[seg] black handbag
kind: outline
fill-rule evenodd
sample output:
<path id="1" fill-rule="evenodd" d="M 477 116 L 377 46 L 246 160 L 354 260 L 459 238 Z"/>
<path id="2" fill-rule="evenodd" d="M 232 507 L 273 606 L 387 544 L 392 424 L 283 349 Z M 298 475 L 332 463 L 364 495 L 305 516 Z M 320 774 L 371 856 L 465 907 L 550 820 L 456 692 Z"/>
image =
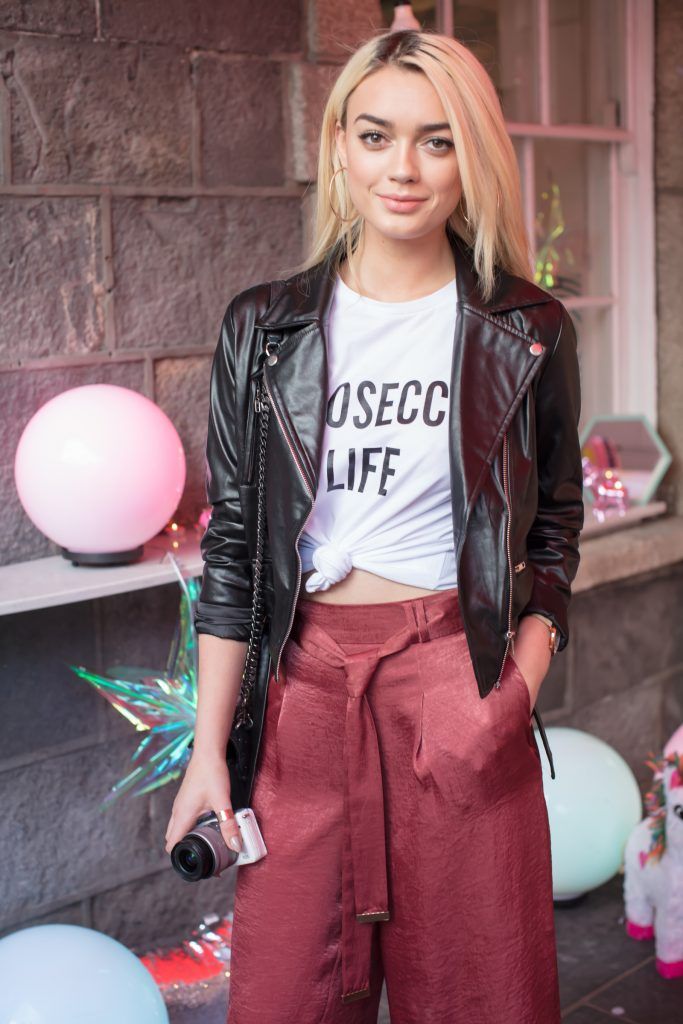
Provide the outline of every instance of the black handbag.
<path id="1" fill-rule="evenodd" d="M 255 398 L 255 411 L 259 419 L 258 442 L 257 497 L 257 539 L 255 556 L 253 560 L 253 597 L 250 633 L 239 695 L 227 748 L 227 761 L 230 777 L 232 807 L 234 811 L 250 806 L 251 794 L 256 771 L 267 702 L 271 663 L 269 644 L 269 626 L 266 622 L 263 595 L 263 558 L 265 539 L 265 474 L 266 444 L 269 415 L 269 400 L 262 374 L 258 381 Z"/>

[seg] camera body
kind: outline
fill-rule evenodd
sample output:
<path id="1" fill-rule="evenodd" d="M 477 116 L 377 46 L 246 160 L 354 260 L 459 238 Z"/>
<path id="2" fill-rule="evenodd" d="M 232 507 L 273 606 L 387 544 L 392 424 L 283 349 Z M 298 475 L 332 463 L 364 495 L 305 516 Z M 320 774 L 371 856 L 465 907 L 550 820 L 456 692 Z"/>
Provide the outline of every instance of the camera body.
<path id="1" fill-rule="evenodd" d="M 215 811 L 209 811 L 199 817 L 193 829 L 174 845 L 170 854 L 172 866 L 185 881 L 192 882 L 209 877 L 218 877 L 229 866 L 253 863 L 266 855 L 267 850 L 253 810 L 248 807 L 235 811 L 235 820 L 241 832 L 242 848 L 239 853 L 230 849 L 223 838 Z"/>

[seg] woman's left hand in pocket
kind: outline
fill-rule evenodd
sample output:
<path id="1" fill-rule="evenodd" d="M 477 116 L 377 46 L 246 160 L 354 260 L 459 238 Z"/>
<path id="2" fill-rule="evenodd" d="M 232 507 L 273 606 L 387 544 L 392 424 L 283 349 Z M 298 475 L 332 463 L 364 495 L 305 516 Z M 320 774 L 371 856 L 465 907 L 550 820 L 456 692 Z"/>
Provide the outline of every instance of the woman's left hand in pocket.
<path id="1" fill-rule="evenodd" d="M 548 644 L 548 630 L 542 622 L 533 616 L 528 615 L 520 618 L 517 633 L 514 640 L 514 651 L 511 655 L 528 688 L 530 697 L 530 706 L 533 711 L 542 683 L 549 669 L 551 655 Z"/>

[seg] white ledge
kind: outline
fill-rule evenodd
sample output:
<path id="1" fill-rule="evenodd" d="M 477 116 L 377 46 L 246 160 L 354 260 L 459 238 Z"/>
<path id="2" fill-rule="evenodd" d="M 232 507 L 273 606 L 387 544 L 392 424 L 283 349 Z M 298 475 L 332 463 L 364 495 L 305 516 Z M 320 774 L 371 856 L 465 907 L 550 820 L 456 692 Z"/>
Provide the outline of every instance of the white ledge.
<path id="1" fill-rule="evenodd" d="M 145 545 L 142 559 L 129 565 L 108 567 L 76 566 L 60 555 L 11 564 L 0 568 L 0 616 L 104 597 L 176 582 L 178 577 L 166 553 L 173 554 L 184 577 L 202 576 L 203 566 L 198 538 L 190 531 L 180 542 L 161 534 Z M 581 538 L 579 568 L 571 592 L 576 593 L 604 584 L 662 568 L 683 560 L 683 516 L 661 516 L 657 518 L 612 528 L 584 531 Z"/>
<path id="2" fill-rule="evenodd" d="M 591 589 L 598 586 L 669 566 L 683 560 L 683 516 L 672 515 L 644 521 L 632 526 L 616 529 L 612 532 L 598 533 L 585 537 L 582 532 L 580 543 L 580 563 L 572 588 L 573 594 Z"/>
<path id="3" fill-rule="evenodd" d="M 142 558 L 132 564 L 115 566 L 84 566 L 74 565 L 60 554 L 0 567 L 0 614 L 10 614 L 114 595 L 179 581 L 167 552 L 173 553 L 184 578 L 201 575 L 203 567 L 198 538 L 189 530 L 186 538 L 178 542 L 162 534 L 145 544 Z"/>

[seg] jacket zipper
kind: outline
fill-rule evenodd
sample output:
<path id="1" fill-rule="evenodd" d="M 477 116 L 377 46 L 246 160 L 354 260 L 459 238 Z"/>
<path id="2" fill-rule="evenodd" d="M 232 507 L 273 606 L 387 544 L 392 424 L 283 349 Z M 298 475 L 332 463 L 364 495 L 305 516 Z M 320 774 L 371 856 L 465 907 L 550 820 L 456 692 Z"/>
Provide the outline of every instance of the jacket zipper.
<path id="1" fill-rule="evenodd" d="M 511 648 L 514 654 L 514 632 L 511 628 L 513 573 L 510 545 L 511 509 L 509 493 L 509 444 L 506 430 L 503 436 L 503 481 L 507 512 L 506 519 L 506 548 L 509 576 L 508 625 L 506 635 L 506 646 L 499 676 L 494 684 L 496 688 L 500 689 L 500 681 L 509 649 Z"/>
<path id="2" fill-rule="evenodd" d="M 271 406 L 275 414 L 296 466 L 308 493 L 311 499 L 311 507 L 295 539 L 295 548 L 297 559 L 297 581 L 291 609 L 288 627 L 278 653 L 275 670 L 275 680 L 279 683 L 279 668 L 283 651 L 291 631 L 300 588 L 302 573 L 302 567 L 298 544 L 300 537 L 312 512 L 314 497 L 298 458 L 284 426 L 276 404 L 273 399 L 264 368 L 263 378 Z"/>
<path id="3" fill-rule="evenodd" d="M 258 401 L 257 391 L 252 382 L 251 389 L 249 407 L 249 413 L 247 427 L 249 441 L 247 455 L 247 460 L 245 471 L 246 483 L 250 485 L 253 481 L 253 477 L 256 447 L 256 418 L 254 413 L 258 411 L 257 407 Z"/>
<path id="4" fill-rule="evenodd" d="M 495 684 L 496 688 L 500 689 L 500 682 L 509 648 L 514 652 L 514 632 L 511 627 L 513 571 L 510 550 L 510 540 L 511 508 L 509 494 L 509 444 L 506 431 L 503 438 L 503 479 L 507 512 L 506 535 L 506 547 L 508 563 L 510 587 L 509 591 L 507 641 L 500 672 Z M 531 713 L 536 718 L 550 767 L 551 778 L 555 778 L 554 764 L 551 751 L 539 712 L 535 707 Z M 525 568 L 526 562 L 522 561 L 515 567 L 515 571 Z"/>

